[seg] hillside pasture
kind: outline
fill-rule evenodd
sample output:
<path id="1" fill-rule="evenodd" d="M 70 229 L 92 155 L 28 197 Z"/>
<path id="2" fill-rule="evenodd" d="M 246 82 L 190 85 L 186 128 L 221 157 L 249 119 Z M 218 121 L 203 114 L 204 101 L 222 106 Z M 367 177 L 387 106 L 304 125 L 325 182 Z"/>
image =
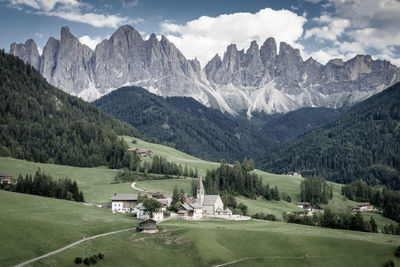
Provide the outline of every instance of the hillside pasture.
<path id="1" fill-rule="evenodd" d="M 123 214 L 112 214 L 109 209 L 90 207 L 84 204 L 71 201 L 62 200 L 4 191 L 0 189 L 0 208 L 1 212 L 0 221 L 0 234 L 1 238 L 0 247 L 0 261 L 2 266 L 12 266 L 35 257 L 40 256 L 83 238 L 99 234 L 129 228 L 136 227 L 138 221 Z"/>
<path id="2" fill-rule="evenodd" d="M 90 241 L 61 253 L 42 260 L 33 266 L 46 266 L 51 265 L 72 266 L 75 256 L 81 256 L 92 255 L 101 252 L 105 254 L 105 259 L 101 262 L 101 266 L 154 266 L 158 265 L 167 266 L 216 266 L 226 263 L 233 263 L 228 266 L 316 266 L 382 266 L 388 260 L 394 260 L 396 264 L 400 263 L 394 256 L 394 252 L 400 241 L 400 237 L 377 234 L 337 230 L 288 224 L 278 222 L 250 221 L 233 222 L 223 221 L 181 221 L 171 220 L 158 225 L 161 231 L 153 235 L 127 232 Z"/>

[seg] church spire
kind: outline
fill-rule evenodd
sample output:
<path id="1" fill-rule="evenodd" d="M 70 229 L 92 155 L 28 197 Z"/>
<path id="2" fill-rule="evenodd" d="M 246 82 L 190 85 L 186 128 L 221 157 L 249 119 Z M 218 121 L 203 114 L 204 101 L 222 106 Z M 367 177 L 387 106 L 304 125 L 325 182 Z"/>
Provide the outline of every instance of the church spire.
<path id="1" fill-rule="evenodd" d="M 200 176 L 199 182 L 197 188 L 197 203 L 202 206 L 204 201 L 204 188 L 202 180 L 202 179 Z"/>

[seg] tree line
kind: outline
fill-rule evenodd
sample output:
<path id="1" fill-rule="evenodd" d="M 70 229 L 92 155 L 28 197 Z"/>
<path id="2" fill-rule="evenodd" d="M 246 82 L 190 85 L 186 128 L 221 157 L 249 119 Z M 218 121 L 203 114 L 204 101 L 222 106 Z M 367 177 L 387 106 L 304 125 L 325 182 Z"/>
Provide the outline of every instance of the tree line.
<path id="1" fill-rule="evenodd" d="M 28 194 L 61 199 L 69 200 L 79 202 L 84 202 L 84 197 L 83 193 L 79 188 L 77 182 L 67 178 L 55 180 L 53 177 L 45 173 L 38 169 L 34 176 L 28 174 L 24 177 L 20 174 L 18 177 L 16 185 L 8 185 L 7 190 L 15 192 Z"/>
<path id="2" fill-rule="evenodd" d="M 360 212 L 353 214 L 348 211 L 334 211 L 329 208 L 325 208 L 323 213 L 318 212 L 313 214 L 312 216 L 308 216 L 302 213 L 304 212 L 296 213 L 284 214 L 283 218 L 286 222 L 291 223 L 301 224 L 328 228 L 350 230 L 368 232 L 378 232 L 376 221 L 371 216 L 369 220 L 365 220 Z"/>
<path id="3" fill-rule="evenodd" d="M 390 218 L 396 221 L 396 222 L 400 222 L 400 192 L 388 189 L 385 186 L 382 190 L 376 189 L 368 185 L 362 180 L 358 180 L 342 187 L 342 194 L 349 199 L 356 201 L 369 202 L 378 207 L 383 208 L 383 216 Z"/>
<path id="4" fill-rule="evenodd" d="M 124 168 L 118 172 L 115 178 L 115 182 L 130 182 L 134 181 L 149 180 L 168 179 L 175 178 L 172 176 L 198 178 L 198 171 L 196 167 L 194 170 L 186 165 L 184 167 L 180 164 L 168 161 L 166 157 L 156 156 L 158 155 L 153 156 L 151 161 L 145 161 L 141 164 L 141 160 L 136 151 L 125 153 L 122 161 Z M 164 176 L 156 176 L 150 174 L 160 174 Z"/>
<path id="5" fill-rule="evenodd" d="M 332 186 L 328 185 L 325 179 L 321 177 L 314 176 L 307 178 L 303 179 L 300 185 L 300 189 L 301 201 L 308 202 L 313 206 L 321 203 L 323 204 L 327 204 L 329 200 L 333 198 L 333 190 Z"/>

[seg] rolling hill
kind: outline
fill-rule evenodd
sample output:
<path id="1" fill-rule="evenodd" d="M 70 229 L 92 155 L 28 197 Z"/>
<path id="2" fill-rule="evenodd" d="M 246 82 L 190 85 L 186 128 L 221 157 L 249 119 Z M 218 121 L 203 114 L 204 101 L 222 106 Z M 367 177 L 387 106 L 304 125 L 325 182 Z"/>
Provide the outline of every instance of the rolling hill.
<path id="1" fill-rule="evenodd" d="M 332 181 L 346 183 L 360 178 L 372 184 L 384 184 L 394 189 L 400 189 L 400 82 L 359 104 L 352 108 L 336 120 L 320 128 L 311 131 L 275 149 L 263 157 L 260 165 L 262 169 L 276 173 L 280 173 L 288 171 L 300 171 L 306 175 L 321 175 Z"/>

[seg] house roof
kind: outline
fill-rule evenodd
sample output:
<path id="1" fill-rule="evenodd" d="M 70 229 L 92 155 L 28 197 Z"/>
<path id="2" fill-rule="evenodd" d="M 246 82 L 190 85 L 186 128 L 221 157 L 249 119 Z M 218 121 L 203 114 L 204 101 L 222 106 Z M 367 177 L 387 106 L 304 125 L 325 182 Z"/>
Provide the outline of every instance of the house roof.
<path id="1" fill-rule="evenodd" d="M 197 209 L 199 209 L 203 207 L 197 203 L 191 203 L 189 204 L 192 208 Z"/>
<path id="2" fill-rule="evenodd" d="M 219 197 L 219 195 L 204 195 L 203 207 L 204 206 L 213 206 Z"/>
<path id="3" fill-rule="evenodd" d="M 187 203 L 183 203 L 181 206 L 182 208 L 189 211 L 189 210 L 193 210 L 193 208 L 191 207 L 192 206 Z"/>
<path id="4" fill-rule="evenodd" d="M 143 203 L 140 203 L 134 208 L 139 209 L 145 209 L 145 206 L 144 208 Z"/>
<path id="5" fill-rule="evenodd" d="M 13 175 L 5 173 L 0 173 L 0 177 L 10 177 Z"/>
<path id="6" fill-rule="evenodd" d="M 295 205 L 310 205 L 310 202 L 296 202 Z"/>
<path id="7" fill-rule="evenodd" d="M 166 205 L 168 206 L 169 204 L 169 200 L 167 199 L 157 199 L 161 204 Z"/>
<path id="8" fill-rule="evenodd" d="M 183 214 L 187 212 L 186 210 L 180 210 L 176 213 L 181 214 Z"/>
<path id="9" fill-rule="evenodd" d="M 109 199 L 112 200 L 116 200 L 114 201 L 120 200 L 120 201 L 124 200 L 128 200 L 135 201 L 138 199 L 138 194 L 118 194 L 114 193 L 114 195 Z"/>
<path id="10" fill-rule="evenodd" d="M 147 220 L 140 222 L 139 225 L 148 224 L 149 223 L 154 224 L 158 223 L 154 220 L 152 219 L 147 219 Z"/>
<path id="11" fill-rule="evenodd" d="M 225 212 L 229 213 L 233 213 L 232 212 L 228 207 L 227 209 L 226 207 Z"/>

